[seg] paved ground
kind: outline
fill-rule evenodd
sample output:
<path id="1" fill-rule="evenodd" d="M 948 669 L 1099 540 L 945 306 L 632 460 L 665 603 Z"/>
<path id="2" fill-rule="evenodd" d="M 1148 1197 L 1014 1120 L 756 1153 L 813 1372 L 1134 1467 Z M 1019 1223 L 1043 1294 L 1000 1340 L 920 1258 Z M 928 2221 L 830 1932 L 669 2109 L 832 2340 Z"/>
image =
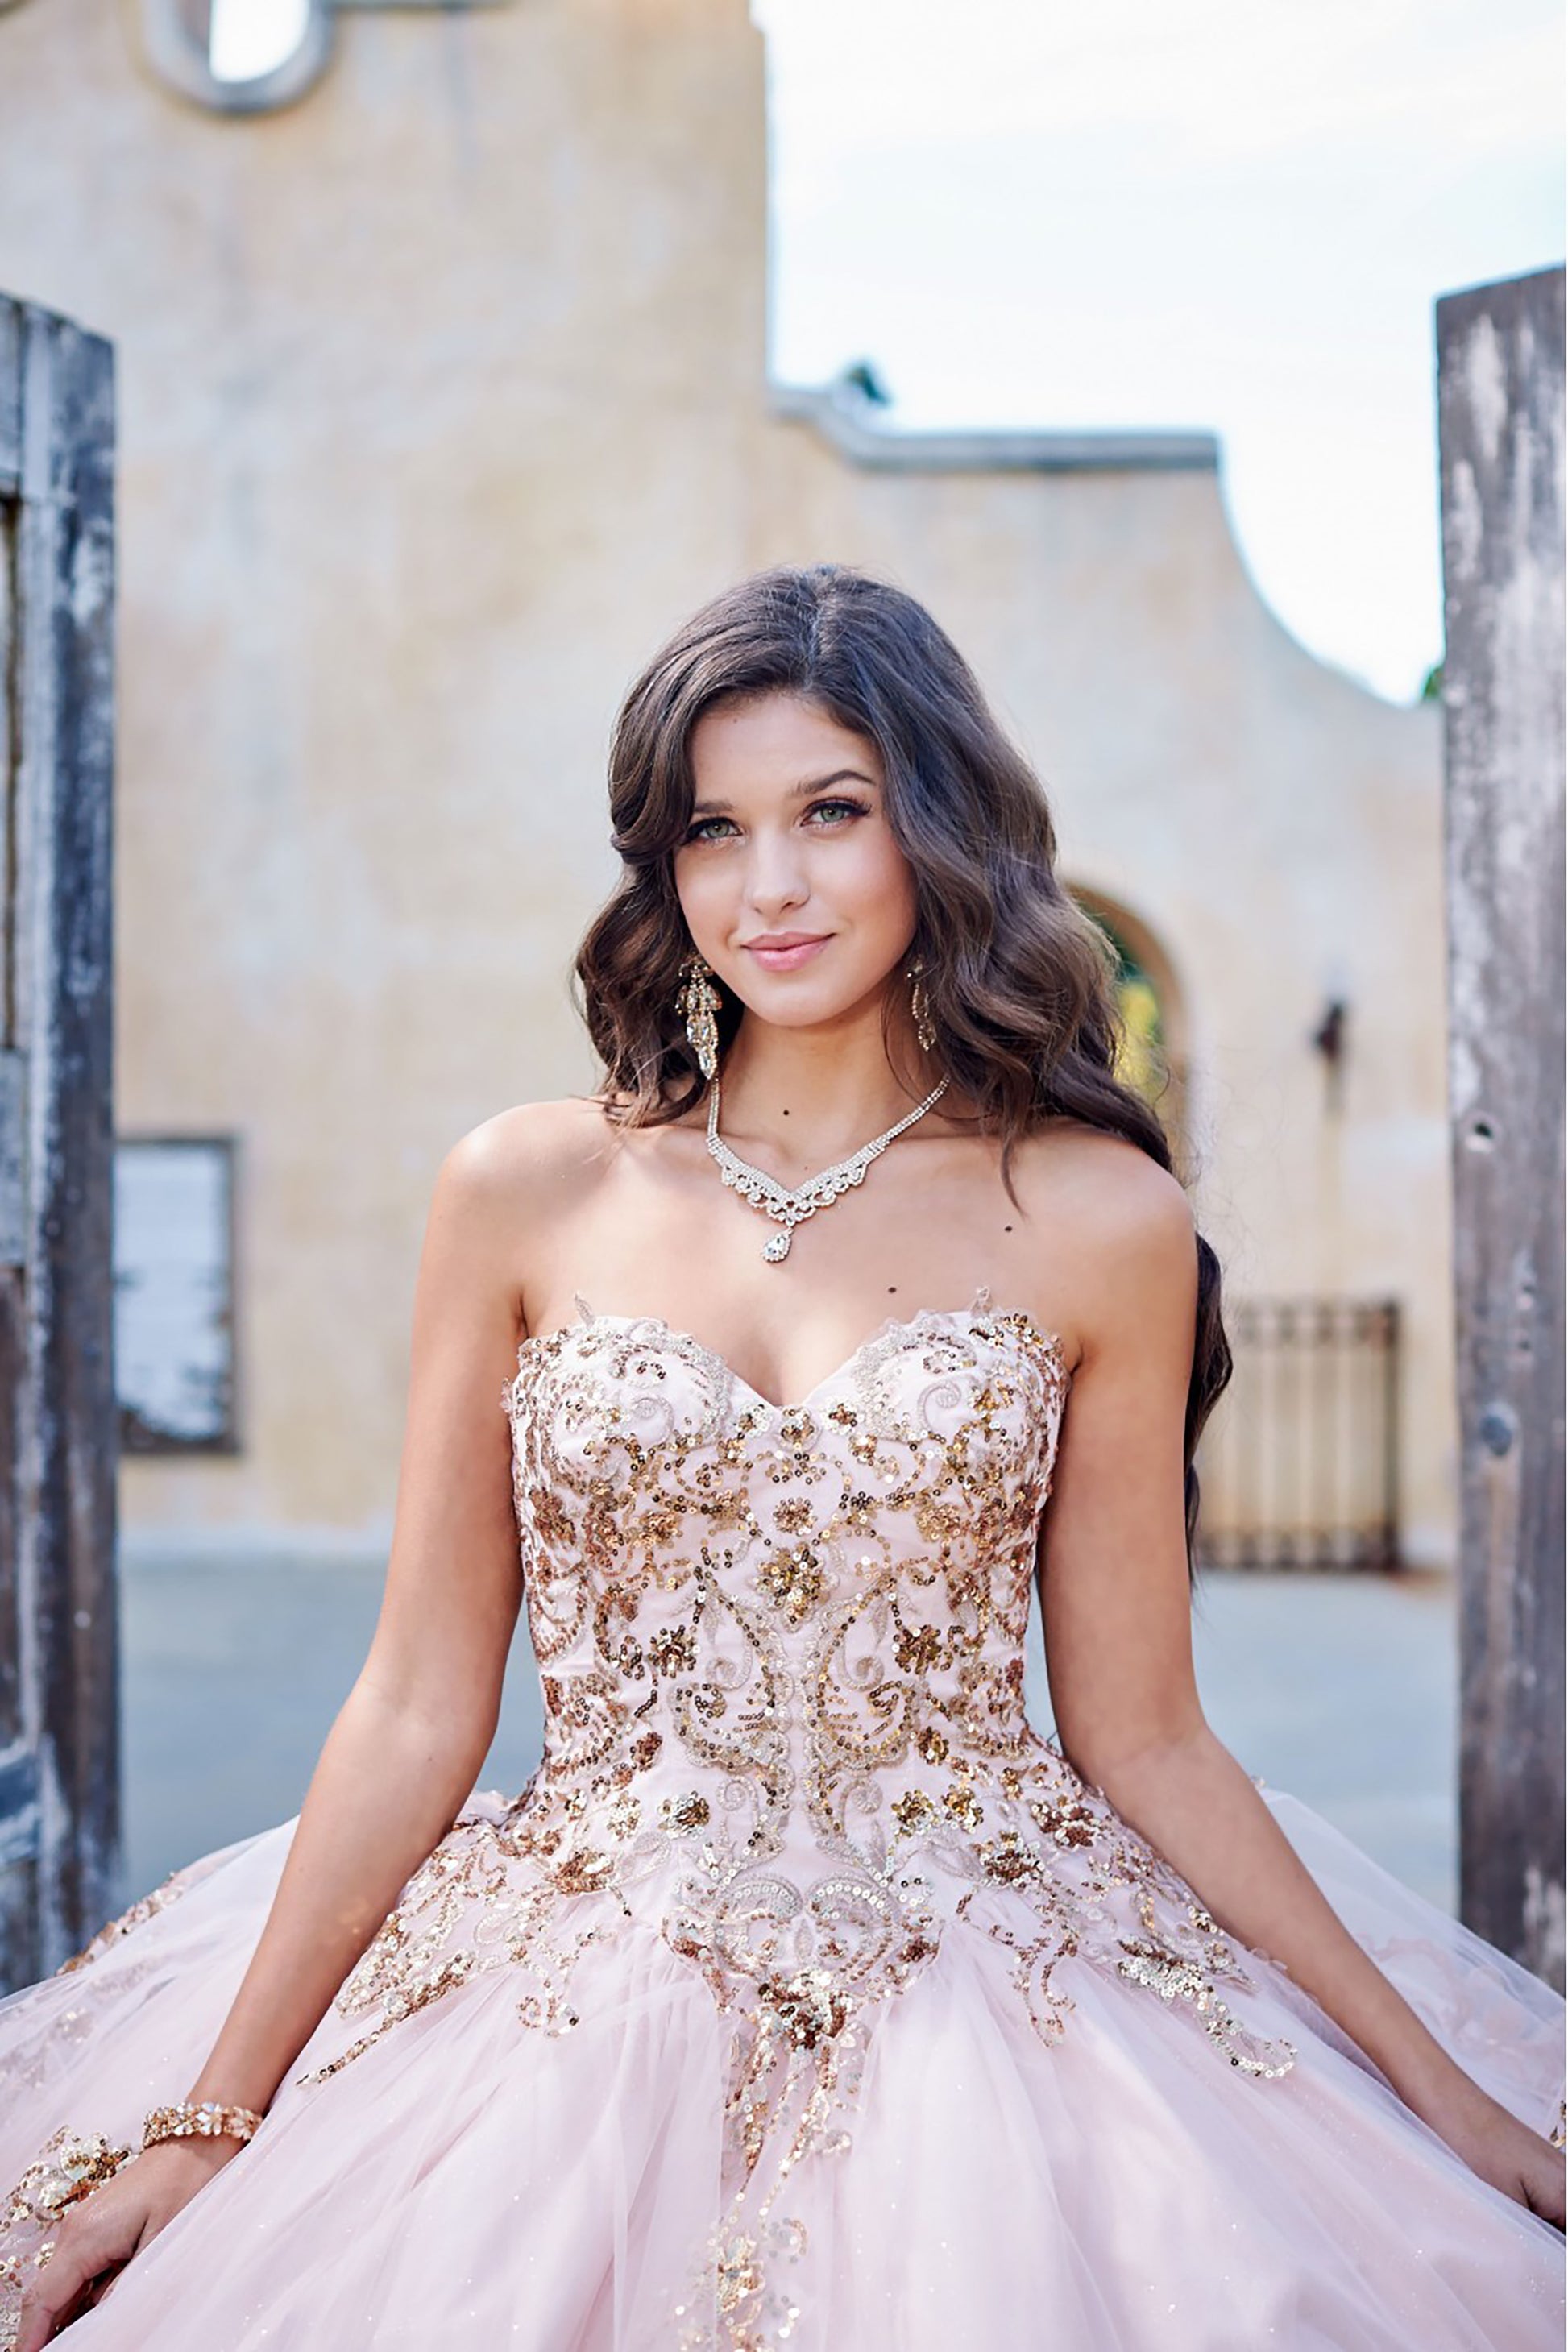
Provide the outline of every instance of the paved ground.
<path id="1" fill-rule="evenodd" d="M 1194 1627 L 1201 1685 L 1212 1724 L 1248 1770 L 1310 1802 L 1409 1885 L 1451 1910 L 1455 1904 L 1456 1633 L 1451 1580 L 1432 1575 L 1215 1575 L 1205 1580 Z M 124 1900 L 142 1894 L 178 1864 L 297 1812 L 321 1743 L 363 1657 L 378 1609 L 381 1571 L 333 1562 L 132 1558 L 123 1582 L 127 1842 Z M 540 1753 L 538 1680 L 525 1634 L 519 1633 L 500 1731 L 479 1783 L 514 1792 L 526 1779 Z M 1049 1727 L 1037 1622 L 1033 1626 L 1028 1710 L 1042 1730 Z"/>

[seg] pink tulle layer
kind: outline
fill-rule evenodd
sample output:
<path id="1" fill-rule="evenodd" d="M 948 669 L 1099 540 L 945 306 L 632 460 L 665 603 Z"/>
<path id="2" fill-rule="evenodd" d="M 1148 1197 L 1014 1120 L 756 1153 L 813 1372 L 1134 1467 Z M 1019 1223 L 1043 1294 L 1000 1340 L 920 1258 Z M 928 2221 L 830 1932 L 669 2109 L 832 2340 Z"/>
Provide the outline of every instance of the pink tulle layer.
<path id="1" fill-rule="evenodd" d="M 68 2331 L 82 2352 L 668 2352 L 774 2347 L 792 2352 L 1247 2352 L 1556 2351 L 1563 2339 L 1563 2239 L 1468 2169 L 1289 1979 L 1260 1958 L 1247 2020 L 1295 2043 L 1297 2063 L 1274 2081 L 1231 2072 L 1194 2019 L 1084 1960 L 1058 1969 L 1072 2005 L 1054 2044 L 1030 2027 L 997 1942 L 953 1931 L 931 1966 L 879 2010 L 837 2145 L 801 2162 L 742 2246 L 721 2238 L 728 2021 L 704 1982 L 649 1923 L 634 1919 L 580 1961 L 572 2030 L 551 2034 L 521 2021 L 506 1967 L 482 1974 L 402 2022 L 326 2081 L 299 2080 L 352 2038 L 331 2012 L 256 2138 L 132 2263 L 102 2304 Z M 182 2093 L 202 2063 L 250 1955 L 290 1842 L 292 1822 L 204 1858 L 181 1893 L 89 1961 L 0 2002 L 0 2192 L 60 2127 L 132 2139 L 148 2107 Z M 1267 1790 L 1275 1814 L 1342 1916 L 1469 2073 L 1543 2135 L 1561 2118 L 1563 2004 L 1546 1987 L 1394 1881 L 1301 1802 Z"/>

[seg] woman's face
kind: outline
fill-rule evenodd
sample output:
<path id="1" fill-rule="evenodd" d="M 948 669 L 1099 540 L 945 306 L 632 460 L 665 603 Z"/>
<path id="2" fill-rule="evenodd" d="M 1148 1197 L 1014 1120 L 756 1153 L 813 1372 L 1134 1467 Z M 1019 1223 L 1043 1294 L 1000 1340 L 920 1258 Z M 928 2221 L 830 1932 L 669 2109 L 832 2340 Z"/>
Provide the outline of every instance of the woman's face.
<path id="1" fill-rule="evenodd" d="M 833 1022 L 880 998 L 889 976 L 903 964 L 917 918 L 914 877 L 888 824 L 882 766 L 872 744 L 795 693 L 774 691 L 712 709 L 700 718 L 689 740 L 695 800 L 686 839 L 674 855 L 675 882 L 693 943 L 721 980 L 758 1017 L 782 1026 L 801 1027 Z"/>

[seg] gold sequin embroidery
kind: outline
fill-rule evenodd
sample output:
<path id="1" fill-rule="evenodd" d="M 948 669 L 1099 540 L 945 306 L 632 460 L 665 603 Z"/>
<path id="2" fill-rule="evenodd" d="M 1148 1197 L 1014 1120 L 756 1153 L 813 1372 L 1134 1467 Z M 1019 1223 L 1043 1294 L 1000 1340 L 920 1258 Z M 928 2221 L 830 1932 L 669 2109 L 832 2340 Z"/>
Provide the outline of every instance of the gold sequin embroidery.
<path id="1" fill-rule="evenodd" d="M 1007 1948 L 1023 2008 L 1047 2042 L 1059 2037 L 1071 2006 L 1061 1963 L 1085 1959 L 1195 2021 L 1234 2068 L 1260 2077 L 1284 2073 L 1294 2053 L 1251 2032 L 1219 1990 L 1248 1986 L 1242 1954 L 1158 1856 L 1026 1722 L 1022 1657 L 1038 1532 L 1068 1385 L 1059 1344 L 1025 1317 L 977 1308 L 890 1323 L 800 1405 L 770 1407 L 696 1340 L 656 1320 L 597 1316 L 525 1342 L 506 1396 L 530 1625 L 546 1703 L 545 1754 L 535 1778 L 500 1818 L 465 1814 L 415 1875 L 340 1993 L 335 2012 L 365 2029 L 303 2079 L 330 2076 L 405 2018 L 496 1966 L 513 1970 L 522 2020 L 546 2032 L 571 2030 L 577 1961 L 635 1916 L 651 1920 L 731 2021 L 724 2211 L 678 2319 L 681 2352 L 744 2352 L 785 2341 L 792 2305 L 784 2277 L 801 2233 L 779 2201 L 796 2164 L 847 2146 L 857 2085 L 878 2011 L 932 1963 L 948 1934 L 978 1932 Z"/>

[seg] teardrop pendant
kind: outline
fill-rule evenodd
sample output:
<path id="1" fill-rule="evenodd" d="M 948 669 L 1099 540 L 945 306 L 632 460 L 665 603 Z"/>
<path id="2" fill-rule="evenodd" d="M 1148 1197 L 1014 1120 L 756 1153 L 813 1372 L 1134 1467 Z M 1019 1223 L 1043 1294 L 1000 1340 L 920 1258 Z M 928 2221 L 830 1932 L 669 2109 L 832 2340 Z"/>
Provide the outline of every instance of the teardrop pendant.
<path id="1" fill-rule="evenodd" d="M 762 1251 L 763 1258 L 771 1263 L 779 1263 L 788 1256 L 793 1238 L 792 1229 L 786 1227 L 769 1240 Z"/>

